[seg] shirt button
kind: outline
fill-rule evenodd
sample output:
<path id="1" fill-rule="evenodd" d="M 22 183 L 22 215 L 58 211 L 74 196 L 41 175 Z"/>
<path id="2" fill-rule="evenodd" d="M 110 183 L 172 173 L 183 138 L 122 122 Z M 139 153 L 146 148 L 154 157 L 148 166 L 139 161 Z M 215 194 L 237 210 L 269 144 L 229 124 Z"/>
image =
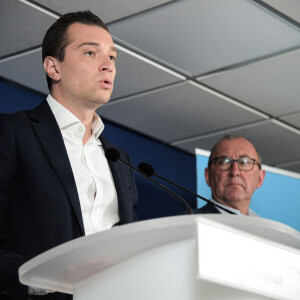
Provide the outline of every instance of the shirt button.
<path id="1" fill-rule="evenodd" d="M 78 129 L 79 131 L 83 131 L 83 127 L 80 126 Z"/>

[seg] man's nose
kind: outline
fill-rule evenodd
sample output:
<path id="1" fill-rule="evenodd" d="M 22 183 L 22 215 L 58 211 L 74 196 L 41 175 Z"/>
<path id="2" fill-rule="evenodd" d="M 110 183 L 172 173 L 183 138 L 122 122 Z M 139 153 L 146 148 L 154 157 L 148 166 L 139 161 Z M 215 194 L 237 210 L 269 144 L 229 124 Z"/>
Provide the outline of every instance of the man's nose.
<path id="1" fill-rule="evenodd" d="M 100 71 L 105 71 L 112 72 L 115 66 L 113 61 L 108 57 L 109 58 L 103 58 L 100 63 L 99 68 Z"/>
<path id="2" fill-rule="evenodd" d="M 230 169 L 229 170 L 229 175 L 232 176 L 239 176 L 240 172 L 240 171 L 239 167 L 238 162 L 234 161 L 233 162 Z"/>

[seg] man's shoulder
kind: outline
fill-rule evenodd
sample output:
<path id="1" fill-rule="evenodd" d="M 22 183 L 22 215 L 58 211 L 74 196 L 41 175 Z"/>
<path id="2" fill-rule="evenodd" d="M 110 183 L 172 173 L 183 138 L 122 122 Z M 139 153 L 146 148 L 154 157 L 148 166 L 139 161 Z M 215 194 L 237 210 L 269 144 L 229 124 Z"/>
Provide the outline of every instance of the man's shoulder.
<path id="1" fill-rule="evenodd" d="M 48 125 L 51 124 L 53 125 L 55 121 L 54 115 L 52 113 L 50 108 L 45 100 L 37 106 L 32 109 L 28 110 L 19 111 L 12 113 L 0 113 L 0 130 L 3 134 L 3 132 L 15 133 L 18 135 L 26 134 L 27 132 L 32 130 L 32 124 L 41 122 L 46 121 Z"/>

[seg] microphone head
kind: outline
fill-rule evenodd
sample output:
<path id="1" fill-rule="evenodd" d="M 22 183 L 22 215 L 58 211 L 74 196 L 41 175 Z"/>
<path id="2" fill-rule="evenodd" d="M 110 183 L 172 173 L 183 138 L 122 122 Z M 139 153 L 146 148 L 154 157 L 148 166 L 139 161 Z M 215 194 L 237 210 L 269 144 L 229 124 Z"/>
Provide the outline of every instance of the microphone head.
<path id="1" fill-rule="evenodd" d="M 145 162 L 138 164 L 138 169 L 143 173 L 150 177 L 154 175 L 155 173 L 154 167 L 147 163 L 143 163 Z"/>
<path id="2" fill-rule="evenodd" d="M 114 162 L 118 161 L 120 158 L 120 154 L 118 150 L 114 148 L 110 148 L 105 151 L 105 156 L 109 161 Z"/>

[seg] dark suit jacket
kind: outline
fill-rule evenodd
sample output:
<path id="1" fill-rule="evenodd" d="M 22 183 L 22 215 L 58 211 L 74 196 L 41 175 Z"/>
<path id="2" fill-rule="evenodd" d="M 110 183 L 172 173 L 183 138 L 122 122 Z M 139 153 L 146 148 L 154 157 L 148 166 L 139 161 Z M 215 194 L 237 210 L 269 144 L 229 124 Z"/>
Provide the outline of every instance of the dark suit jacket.
<path id="1" fill-rule="evenodd" d="M 61 133 L 53 114 L 45 100 L 36 108 L 30 111 L 20 112 L 10 115 L 0 115 L 0 122 L 0 299 L 11 299 L 18 300 L 27 299 L 28 288 L 20 284 L 18 278 L 18 268 L 29 259 L 55 246 L 84 235 L 84 229 L 79 199 L 71 167 Z M 135 208 L 137 201 L 137 191 L 134 177 L 130 169 L 115 161 L 110 166 L 118 195 L 120 224 L 136 221 Z M 71 299 L 71 297 L 61 294 L 55 293 L 42 299 Z M 105 139 L 101 137 L 103 148 L 115 147 Z M 122 160 L 129 161 L 127 154 L 119 149 Z"/>
<path id="2" fill-rule="evenodd" d="M 218 214 L 220 213 L 218 209 L 213 205 L 210 203 L 208 203 L 199 209 L 195 209 L 194 212 L 196 214 Z"/>

